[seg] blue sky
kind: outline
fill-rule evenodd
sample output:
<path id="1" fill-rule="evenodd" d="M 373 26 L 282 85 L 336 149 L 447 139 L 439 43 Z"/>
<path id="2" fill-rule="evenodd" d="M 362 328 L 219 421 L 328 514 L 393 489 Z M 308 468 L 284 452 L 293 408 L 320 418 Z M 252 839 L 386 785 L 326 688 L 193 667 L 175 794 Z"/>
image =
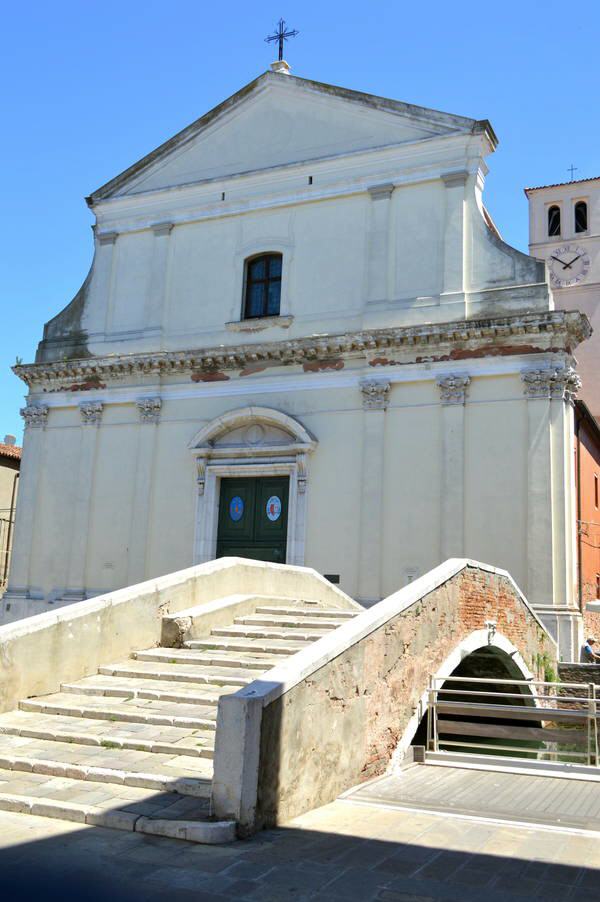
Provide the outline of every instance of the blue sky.
<path id="1" fill-rule="evenodd" d="M 592 0 L 569 4 L 555 0 L 505 0 L 500 4 L 456 0 L 452 3 L 363 2 L 352 0 L 206 3 L 202 0 L 102 0 L 34 2 L 3 5 L 0 63 L 4 139 L 1 144 L 2 212 L 0 219 L 0 441 L 7 431 L 22 436 L 19 413 L 26 387 L 9 371 L 17 356 L 31 362 L 44 324 L 69 301 L 85 277 L 92 257 L 91 218 L 83 197 L 262 72 L 274 58 L 273 49 L 263 41 L 281 15 L 301 34 L 287 45 L 286 56 L 295 74 L 476 118 L 490 118 L 501 144 L 491 159 L 485 201 L 506 241 L 527 250 L 527 206 L 522 187 L 566 180 L 570 163 L 578 167 L 575 178 L 600 175 L 597 40 L 600 5 Z"/>

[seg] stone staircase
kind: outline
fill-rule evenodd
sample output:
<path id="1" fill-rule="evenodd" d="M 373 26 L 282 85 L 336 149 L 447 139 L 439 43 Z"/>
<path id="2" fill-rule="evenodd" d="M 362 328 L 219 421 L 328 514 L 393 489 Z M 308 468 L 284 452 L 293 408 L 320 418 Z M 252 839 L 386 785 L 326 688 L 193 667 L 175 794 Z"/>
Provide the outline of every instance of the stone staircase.
<path id="1" fill-rule="evenodd" d="M 207 843 L 226 842 L 235 839 L 235 822 L 218 822 L 211 817 L 211 794 L 218 699 L 236 691 L 284 660 L 332 631 L 359 613 L 352 610 L 328 610 L 322 602 L 266 597 L 257 600 L 252 614 L 232 615 L 228 624 L 214 627 L 206 637 L 184 639 L 179 647 L 158 647 L 134 652 L 128 660 L 100 667 L 96 675 L 61 684 L 61 692 L 22 700 L 19 709 L 0 715 L 0 809 Z M 199 620 L 204 610 L 198 607 Z"/>

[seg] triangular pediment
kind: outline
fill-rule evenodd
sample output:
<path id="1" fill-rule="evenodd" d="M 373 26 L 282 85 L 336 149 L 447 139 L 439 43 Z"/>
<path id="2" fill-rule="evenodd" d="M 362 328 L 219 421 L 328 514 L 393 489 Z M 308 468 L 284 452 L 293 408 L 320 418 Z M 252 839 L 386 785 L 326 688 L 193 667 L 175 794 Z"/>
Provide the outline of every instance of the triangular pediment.
<path id="1" fill-rule="evenodd" d="M 93 194 L 91 200 L 141 193 L 259 170 L 381 147 L 406 143 L 458 132 L 470 132 L 478 123 L 472 120 L 269 71 Z"/>

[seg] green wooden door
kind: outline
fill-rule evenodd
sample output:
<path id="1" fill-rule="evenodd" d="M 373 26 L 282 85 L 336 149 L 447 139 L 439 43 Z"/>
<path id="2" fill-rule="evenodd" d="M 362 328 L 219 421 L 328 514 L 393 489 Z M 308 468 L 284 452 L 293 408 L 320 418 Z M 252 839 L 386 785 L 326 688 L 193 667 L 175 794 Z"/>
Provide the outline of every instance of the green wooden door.
<path id="1" fill-rule="evenodd" d="M 269 477 L 247 478 L 225 478 L 221 479 L 217 545 L 217 557 L 236 556 L 280 563 L 286 562 L 289 477 Z"/>

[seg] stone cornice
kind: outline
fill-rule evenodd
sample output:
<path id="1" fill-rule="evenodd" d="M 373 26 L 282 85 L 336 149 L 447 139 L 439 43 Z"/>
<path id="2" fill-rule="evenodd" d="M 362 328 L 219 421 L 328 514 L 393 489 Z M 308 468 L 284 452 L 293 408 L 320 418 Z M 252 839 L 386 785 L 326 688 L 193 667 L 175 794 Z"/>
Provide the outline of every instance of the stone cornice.
<path id="1" fill-rule="evenodd" d="M 107 383 L 137 375 L 172 376 L 188 374 L 200 381 L 217 380 L 222 372 L 240 370 L 244 376 L 275 366 L 302 365 L 308 372 L 326 368 L 343 368 L 343 358 L 367 359 L 372 366 L 396 365 L 528 353 L 563 352 L 571 354 L 576 346 L 592 333 L 587 317 L 576 311 L 549 311 L 495 318 L 312 336 L 278 341 L 176 351 L 162 351 L 92 357 L 54 362 L 15 365 L 12 370 L 28 385 L 53 390 L 79 391 L 104 388 Z"/>

